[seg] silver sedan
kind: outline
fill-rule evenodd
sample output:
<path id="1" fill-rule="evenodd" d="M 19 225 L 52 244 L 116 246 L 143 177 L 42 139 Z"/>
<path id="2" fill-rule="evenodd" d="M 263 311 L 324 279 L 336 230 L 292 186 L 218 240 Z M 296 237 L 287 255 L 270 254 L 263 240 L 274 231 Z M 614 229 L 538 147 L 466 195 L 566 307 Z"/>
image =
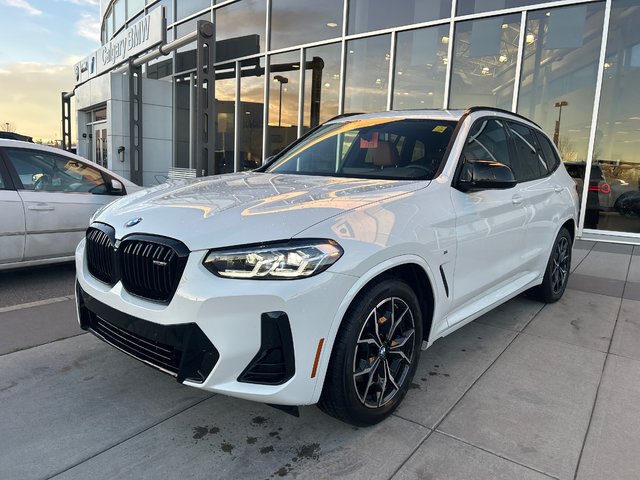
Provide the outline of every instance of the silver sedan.
<path id="1" fill-rule="evenodd" d="M 100 207 L 121 196 L 141 188 L 133 183 L 86 159 L 62 150 L 28 142 L 0 139 L 0 234 L 0 270 L 72 260 L 75 248 L 88 226 L 90 216 Z"/>

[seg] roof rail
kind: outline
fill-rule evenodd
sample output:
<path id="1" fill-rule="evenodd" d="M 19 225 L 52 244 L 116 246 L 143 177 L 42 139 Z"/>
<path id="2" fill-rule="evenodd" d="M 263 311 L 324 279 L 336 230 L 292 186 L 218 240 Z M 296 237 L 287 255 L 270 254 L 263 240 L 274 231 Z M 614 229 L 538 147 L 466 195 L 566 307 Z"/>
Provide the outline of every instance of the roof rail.
<path id="1" fill-rule="evenodd" d="M 352 116 L 364 114 L 364 112 L 353 112 L 349 113 L 345 113 L 337 115 L 321 123 L 325 123 L 329 122 L 343 118 Z"/>
<path id="2" fill-rule="evenodd" d="M 481 111 L 485 110 L 497 112 L 512 115 L 527 121 L 535 125 L 540 129 L 543 130 L 542 127 L 535 122 L 528 118 L 522 115 L 503 109 L 497 107 L 481 106 L 472 106 L 467 109 L 465 113 L 469 114 L 477 111 Z"/>

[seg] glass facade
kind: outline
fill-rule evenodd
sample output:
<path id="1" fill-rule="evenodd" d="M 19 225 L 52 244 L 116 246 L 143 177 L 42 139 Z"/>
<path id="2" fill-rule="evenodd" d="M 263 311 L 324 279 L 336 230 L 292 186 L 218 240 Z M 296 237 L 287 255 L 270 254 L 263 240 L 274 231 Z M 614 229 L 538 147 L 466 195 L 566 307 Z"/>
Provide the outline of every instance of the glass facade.
<path id="1" fill-rule="evenodd" d="M 450 17 L 451 11 L 451 0 L 395 0 L 391 3 L 387 0 L 350 0 L 349 5 L 349 14 L 348 33 L 354 34 L 426 22 Z"/>
<path id="2" fill-rule="evenodd" d="M 391 38 L 389 34 L 363 38 L 348 41 L 346 45 L 347 49 L 345 89 L 345 112 L 372 112 L 386 109 L 388 89 Z"/>
<path id="3" fill-rule="evenodd" d="M 269 99 L 269 110 L 267 140 L 267 156 L 274 155 L 296 139 L 298 135 L 298 111 L 300 87 L 300 57 L 299 50 L 287 53 L 270 56 Z"/>
<path id="4" fill-rule="evenodd" d="M 216 172 L 221 173 L 229 173 L 235 171 L 234 156 L 235 120 L 235 99 L 237 94 L 236 89 L 235 70 L 229 70 L 220 75 L 227 78 L 220 78 L 216 80 L 215 93 L 216 102 L 215 106 L 216 118 Z"/>
<path id="5" fill-rule="evenodd" d="M 603 179 L 610 188 L 600 183 L 598 192 L 600 208 L 599 220 L 596 228 L 600 230 L 631 233 L 640 233 L 640 89 L 640 37 L 637 32 L 640 21 L 640 5 L 639 1 L 617 0 L 613 4 L 608 32 L 608 39 L 605 59 L 602 69 L 603 79 L 593 153 L 592 171 L 599 169 Z M 595 182 L 591 178 L 590 185 Z"/>
<path id="6" fill-rule="evenodd" d="M 340 69 L 340 55 L 341 47 L 340 42 L 311 48 L 305 50 L 305 78 L 303 120 L 303 132 L 322 123 L 337 115 L 339 111 Z"/>
<path id="7" fill-rule="evenodd" d="M 265 86 L 264 73 L 265 62 L 263 58 L 259 58 L 258 63 L 242 66 L 240 82 L 241 88 L 239 97 L 240 107 L 240 113 L 238 123 L 239 148 L 237 154 L 240 159 L 241 170 L 248 170 L 256 168 L 262 164 L 264 113 L 264 90 Z"/>
<path id="8" fill-rule="evenodd" d="M 272 0 L 271 41 L 271 49 L 275 50 L 292 46 L 310 43 L 342 36 L 343 0 L 324 0 L 320 1 L 314 0 Z"/>
<path id="9" fill-rule="evenodd" d="M 518 40 L 520 36 L 520 15 L 506 15 L 460 22 L 455 25 L 454 48 L 449 107 L 464 108 L 471 105 L 481 105 L 511 110 L 515 80 L 515 68 L 518 56 Z M 442 37 L 443 44 L 452 41 L 447 37 Z"/>
<path id="10" fill-rule="evenodd" d="M 640 37 L 635 33 L 640 22 L 640 0 L 592 0 L 543 2 L 532 0 L 329 0 L 323 1 L 299 0 L 115 0 L 103 15 L 102 37 L 105 42 L 142 11 L 165 7 L 170 41 L 193 31 L 197 18 L 211 18 L 215 21 L 217 45 L 216 118 L 216 162 L 221 172 L 254 168 L 307 130 L 337 114 L 411 108 L 466 108 L 472 105 L 495 106 L 525 115 L 540 125 L 554 141 L 580 192 L 582 209 L 580 231 L 631 234 L 640 234 L 640 115 Z M 188 119 L 192 116 L 195 61 L 191 45 L 147 68 L 149 78 L 174 82 L 174 166 L 190 165 Z"/>
<path id="11" fill-rule="evenodd" d="M 532 119 L 553 136 L 564 161 L 583 162 L 587 159 L 588 137 L 593 109 L 604 14 L 604 3 L 550 9 L 533 12 L 528 16 L 522 73 L 517 112 Z M 556 122 L 561 110 L 561 122 L 556 129 Z M 564 101 L 567 105 L 559 106 Z"/>
<path id="12" fill-rule="evenodd" d="M 441 40 L 449 36 L 449 25 L 442 25 L 414 30 L 399 32 L 397 36 L 393 107 L 397 109 L 412 108 L 442 108 L 444 100 L 448 45 Z"/>

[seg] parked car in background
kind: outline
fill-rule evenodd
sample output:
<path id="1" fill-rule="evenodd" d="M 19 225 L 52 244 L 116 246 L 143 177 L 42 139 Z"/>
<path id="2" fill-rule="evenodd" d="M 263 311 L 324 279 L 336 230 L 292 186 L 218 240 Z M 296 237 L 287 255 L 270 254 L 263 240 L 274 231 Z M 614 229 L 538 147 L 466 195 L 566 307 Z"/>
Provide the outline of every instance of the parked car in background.
<path id="1" fill-rule="evenodd" d="M 19 134 L 14 132 L 0 131 L 0 139 L 8 139 L 29 142 L 33 143 L 33 138 L 29 136 Z"/>
<path id="2" fill-rule="evenodd" d="M 600 216 L 600 211 L 608 211 L 612 208 L 611 195 L 611 187 L 604 175 L 601 166 L 594 162 L 591 167 L 591 172 L 587 194 L 587 199 L 584 226 L 586 228 L 597 228 Z M 565 167 L 570 176 L 574 179 L 581 204 L 583 194 L 583 190 L 586 168 L 585 162 L 564 162 Z"/>
<path id="3" fill-rule="evenodd" d="M 356 425 L 373 425 L 391 414 L 408 391 L 423 345 L 429 345 L 525 290 L 546 303 L 560 300 L 567 284 L 577 221 L 577 192 L 551 141 L 537 125 L 520 116 L 499 109 L 478 107 L 464 111 L 393 111 L 336 118 L 304 135 L 256 171 L 170 182 L 115 202 L 97 214 L 76 252 L 76 294 L 80 326 L 116 348 L 190 386 L 245 399 L 286 406 L 317 404 L 327 413 Z"/>
<path id="4" fill-rule="evenodd" d="M 640 190 L 633 191 L 627 191 L 618 197 L 615 203 L 615 207 L 616 211 L 622 215 L 627 216 L 640 216 Z"/>
<path id="5" fill-rule="evenodd" d="M 137 185 L 85 159 L 62 150 L 28 142 L 0 139 L 0 213 L 2 220 L 0 224 L 0 270 L 72 260 L 75 247 L 84 235 L 91 215 L 99 208 L 119 197 L 140 189 Z"/>

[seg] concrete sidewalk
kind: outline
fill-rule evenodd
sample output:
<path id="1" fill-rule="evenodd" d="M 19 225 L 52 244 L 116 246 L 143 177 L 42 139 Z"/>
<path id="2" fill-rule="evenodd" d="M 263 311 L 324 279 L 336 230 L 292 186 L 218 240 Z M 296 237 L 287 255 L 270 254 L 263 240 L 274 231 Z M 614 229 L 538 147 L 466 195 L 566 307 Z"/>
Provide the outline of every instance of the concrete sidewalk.
<path id="1" fill-rule="evenodd" d="M 560 302 L 546 306 L 521 296 L 437 342 L 423 354 L 412 387 L 400 409 L 389 419 L 376 427 L 360 429 L 335 421 L 314 407 L 301 408 L 301 418 L 294 418 L 267 406 L 205 393 L 186 387 L 107 346 L 90 335 L 81 335 L 0 356 L 0 479 L 206 478 L 223 479 L 255 478 L 494 479 L 638 479 L 640 470 L 640 247 L 578 241 L 574 250 L 573 273 L 567 292 Z M 0 325 L 5 328 L 14 312 L 0 313 Z M 22 310 L 19 315 L 27 322 L 28 312 Z"/>

